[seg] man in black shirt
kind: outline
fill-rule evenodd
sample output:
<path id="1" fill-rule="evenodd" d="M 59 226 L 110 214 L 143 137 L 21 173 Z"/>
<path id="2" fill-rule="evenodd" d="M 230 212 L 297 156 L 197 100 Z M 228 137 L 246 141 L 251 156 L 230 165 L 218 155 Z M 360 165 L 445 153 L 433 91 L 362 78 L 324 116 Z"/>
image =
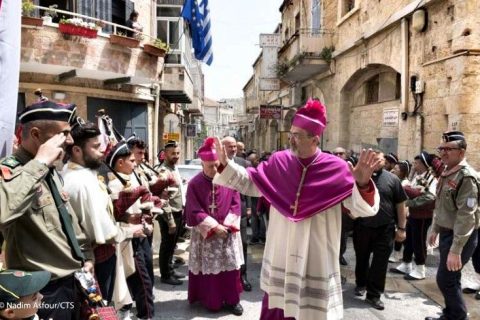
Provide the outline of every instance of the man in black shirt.
<path id="1" fill-rule="evenodd" d="M 383 160 L 374 173 L 372 178 L 380 194 L 380 208 L 378 213 L 374 216 L 366 218 L 358 218 L 355 222 L 353 239 L 356 256 L 356 266 L 355 270 L 356 280 L 355 294 L 362 297 L 366 292 L 366 302 L 370 303 L 373 307 L 379 310 L 384 310 L 384 305 L 380 298 L 384 290 L 389 257 L 393 249 L 394 240 L 402 242 L 405 238 L 406 215 L 405 204 L 407 198 L 400 181 L 398 177 L 384 169 L 384 154 L 380 151 L 376 151 L 377 157 Z M 373 257 L 370 265 L 370 256 L 373 252 Z"/>

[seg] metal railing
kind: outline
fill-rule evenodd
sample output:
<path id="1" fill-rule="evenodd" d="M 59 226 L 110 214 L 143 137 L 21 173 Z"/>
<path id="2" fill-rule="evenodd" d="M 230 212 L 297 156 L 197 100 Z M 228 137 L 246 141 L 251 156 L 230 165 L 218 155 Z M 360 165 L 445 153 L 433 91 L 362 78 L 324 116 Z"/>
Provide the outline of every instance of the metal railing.
<path id="1" fill-rule="evenodd" d="M 148 38 L 152 40 L 156 40 L 157 38 L 150 35 L 125 26 L 121 25 L 108 21 L 88 16 L 73 12 L 64 10 L 47 7 L 36 5 L 35 4 L 35 8 L 39 10 L 43 10 L 47 12 L 55 12 L 58 16 L 63 15 L 68 15 L 68 16 L 81 18 L 88 21 L 85 22 L 89 22 L 91 21 L 96 23 L 101 26 L 107 26 L 105 25 L 111 26 L 113 31 L 112 34 L 117 34 L 117 29 L 120 29 L 133 32 L 137 35 L 140 35 L 141 37 Z M 102 31 L 101 34 L 105 36 L 110 35 Z M 54 22 L 52 25 L 56 25 Z"/>

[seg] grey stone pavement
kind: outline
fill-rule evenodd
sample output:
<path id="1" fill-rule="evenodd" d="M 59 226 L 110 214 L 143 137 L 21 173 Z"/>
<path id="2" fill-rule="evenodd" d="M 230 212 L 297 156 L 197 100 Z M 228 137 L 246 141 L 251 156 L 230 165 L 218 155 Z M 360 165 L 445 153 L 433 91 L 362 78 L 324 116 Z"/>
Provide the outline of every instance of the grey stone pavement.
<path id="1" fill-rule="evenodd" d="M 427 280 L 410 282 L 405 280 L 399 275 L 388 273 L 385 295 L 382 299 L 385 304 L 385 310 L 379 311 L 372 308 L 364 302 L 362 298 L 355 297 L 353 292 L 355 285 L 354 269 L 355 259 L 351 238 L 349 238 L 348 248 L 345 256 L 349 263 L 347 267 L 342 267 L 342 274 L 347 277 L 347 282 L 344 286 L 343 294 L 344 304 L 344 320 L 422 320 L 427 316 L 433 316 L 441 314 L 441 306 L 443 299 L 435 283 L 436 267 L 438 263 L 438 251 L 434 250 L 434 255 L 427 258 Z M 158 249 L 154 248 L 155 270 L 156 279 L 154 292 L 155 296 L 155 319 L 183 320 L 188 319 L 259 319 L 263 294 L 259 287 L 260 270 L 263 251 L 263 245 L 249 246 L 248 277 L 253 287 L 252 292 L 243 292 L 241 298 L 241 303 L 244 309 L 244 314 L 240 317 L 234 316 L 225 311 L 214 313 L 208 311 L 198 304 L 190 305 L 187 300 L 188 280 L 184 280 L 184 284 L 180 286 L 167 285 L 160 282 L 158 263 Z M 480 320 L 480 301 L 476 300 L 471 296 L 465 296 L 469 309 L 471 320 Z M 177 254 L 188 259 L 188 242 L 179 243 Z M 474 273 L 470 263 L 464 269 L 463 278 L 471 278 Z M 182 273 L 188 274 L 187 266 L 183 266 L 178 269 Z M 397 264 L 390 264 L 390 267 Z"/>

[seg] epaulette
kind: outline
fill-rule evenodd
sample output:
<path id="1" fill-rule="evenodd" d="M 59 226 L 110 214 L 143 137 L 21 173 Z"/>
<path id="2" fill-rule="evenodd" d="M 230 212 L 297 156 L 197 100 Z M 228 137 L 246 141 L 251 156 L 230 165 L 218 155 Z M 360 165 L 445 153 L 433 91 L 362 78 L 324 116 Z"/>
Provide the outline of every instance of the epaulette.
<path id="1" fill-rule="evenodd" d="M 10 156 L 6 158 L 1 162 L 1 164 L 10 168 L 13 169 L 21 165 L 21 164 L 14 156 Z"/>

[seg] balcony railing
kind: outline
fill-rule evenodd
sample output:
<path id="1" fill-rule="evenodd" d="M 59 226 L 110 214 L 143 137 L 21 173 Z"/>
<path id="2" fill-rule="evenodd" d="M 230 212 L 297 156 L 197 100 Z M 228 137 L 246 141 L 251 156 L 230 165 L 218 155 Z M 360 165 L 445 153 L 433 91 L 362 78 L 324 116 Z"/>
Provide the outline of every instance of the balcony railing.
<path id="1" fill-rule="evenodd" d="M 117 34 L 119 29 L 124 33 L 127 31 L 134 32 L 139 38 L 143 39 L 156 40 L 156 38 L 148 34 L 142 32 L 138 32 L 138 31 L 131 28 L 108 21 L 88 16 L 73 12 L 69 11 L 41 6 L 35 5 L 35 10 L 43 10 L 49 12 L 54 12 L 58 15 L 62 15 L 63 16 L 81 18 L 87 22 L 93 22 L 101 26 L 110 26 L 112 30 L 111 34 Z M 102 31 L 99 34 L 103 36 L 109 36 L 109 34 Z M 58 23 L 51 23 L 50 26 L 57 26 L 58 28 Z"/>

